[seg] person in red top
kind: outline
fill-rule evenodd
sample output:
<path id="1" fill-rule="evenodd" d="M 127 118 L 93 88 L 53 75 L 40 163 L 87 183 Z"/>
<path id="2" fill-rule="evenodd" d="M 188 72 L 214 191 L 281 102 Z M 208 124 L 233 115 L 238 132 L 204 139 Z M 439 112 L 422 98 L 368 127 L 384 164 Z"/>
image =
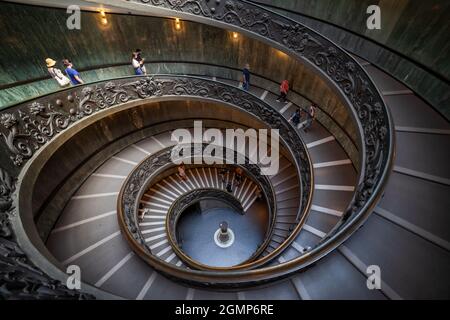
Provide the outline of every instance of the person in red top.
<path id="1" fill-rule="evenodd" d="M 283 80 L 280 86 L 280 94 L 277 100 L 275 101 L 280 102 L 280 101 L 282 98 L 284 103 L 285 102 L 288 100 L 286 99 L 289 89 L 289 84 L 288 80 Z"/>

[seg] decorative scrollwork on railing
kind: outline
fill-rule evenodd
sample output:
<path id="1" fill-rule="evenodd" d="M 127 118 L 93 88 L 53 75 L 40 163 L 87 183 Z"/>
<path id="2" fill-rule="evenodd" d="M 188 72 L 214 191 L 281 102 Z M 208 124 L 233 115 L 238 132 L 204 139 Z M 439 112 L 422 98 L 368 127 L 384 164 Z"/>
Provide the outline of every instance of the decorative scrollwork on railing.
<path id="1" fill-rule="evenodd" d="M 178 95 L 182 99 L 189 97 L 196 97 L 205 98 L 228 104 L 233 107 L 238 108 L 258 118 L 269 127 L 278 129 L 281 138 L 289 152 L 293 155 L 300 179 L 301 202 L 298 211 L 298 217 L 307 212 L 310 204 L 312 171 L 305 145 L 286 119 L 274 109 L 256 96 L 232 86 L 219 82 L 201 78 L 185 76 L 158 75 L 150 77 L 131 77 L 105 81 L 83 86 L 79 86 L 71 88 L 5 109 L 0 112 L 0 135 L 6 143 L 0 144 L 2 160 L 6 160 L 5 156 L 11 159 L 11 163 L 4 163 L 5 167 L 17 174 L 26 162 L 30 160 L 37 151 L 50 142 L 58 134 L 62 133 L 76 123 L 103 110 L 128 102 L 168 96 L 172 99 Z M 2 209 L 1 214 L 2 228 L 9 223 L 9 215 Z M 2 194 L 9 192 L 11 186 L 8 179 L 4 179 Z M 128 222 L 131 232 L 138 232 L 133 223 Z M 248 168 L 248 172 L 259 173 L 259 168 Z M 159 158 L 160 163 L 167 163 L 168 158 Z"/>
<path id="2" fill-rule="evenodd" d="M 16 183 L 15 179 L 4 169 L 0 168 L 0 237 L 8 238 L 12 236 L 12 232 L 10 224 L 10 216 L 15 213 L 15 208 L 13 204 L 14 199 L 15 195 Z"/>
<path id="3" fill-rule="evenodd" d="M 11 176 L 8 172 L 0 167 L 0 289 L 0 299 L 95 299 L 92 295 L 85 294 L 75 290 L 70 290 L 58 281 L 52 279 L 42 271 L 35 267 L 22 250 L 14 240 L 14 235 L 10 223 L 10 217 L 16 214 L 16 209 L 14 205 L 14 200 L 16 188 L 16 179 Z"/>
<path id="4" fill-rule="evenodd" d="M 9 109 L 0 115 L 4 130 L 0 129 L 0 133 L 6 141 L 7 150 L 14 165 L 19 166 L 32 157 L 35 152 L 49 141 L 58 133 L 66 129 L 72 124 L 84 118 L 107 108 L 126 102 L 135 100 L 166 96 L 189 96 L 207 98 L 231 104 L 255 116 L 272 128 L 278 129 L 280 136 L 294 155 L 301 179 L 302 199 L 298 215 L 305 209 L 310 195 L 311 175 L 310 165 L 299 165 L 307 162 L 308 157 L 305 146 L 298 135 L 286 119 L 277 111 L 253 95 L 229 85 L 200 78 L 184 76 L 155 76 L 153 77 L 140 77 L 120 79 L 103 82 L 88 86 L 72 88 L 34 101 L 30 104 L 25 103 Z M 55 111 L 55 105 L 59 106 L 59 110 Z"/>
<path id="5" fill-rule="evenodd" d="M 168 9 L 202 19 L 224 23 L 247 31 L 259 38 L 277 44 L 288 53 L 309 62 L 324 74 L 342 93 L 355 115 L 361 129 L 362 151 L 361 178 L 351 205 L 344 215 L 344 223 L 335 232 L 334 244 L 323 244 L 310 252 L 307 258 L 301 257 L 288 262 L 267 274 L 259 273 L 247 280 L 237 273 L 233 284 L 277 278 L 307 265 L 318 259 L 331 250 L 348 237 L 349 233 L 345 233 L 344 226 L 352 230 L 368 215 L 367 208 L 371 207 L 379 197 L 392 163 L 393 153 L 393 132 L 389 114 L 376 88 L 361 66 L 343 50 L 321 35 L 295 21 L 245 1 L 227 0 L 131 0 L 136 3 Z M 9 216 L 14 214 L 13 201 L 15 194 L 15 180 L 23 165 L 32 158 L 35 152 L 73 124 L 97 112 L 130 101 L 170 95 L 203 97 L 229 103 L 257 116 L 271 127 L 280 129 L 280 135 L 294 156 L 301 177 L 302 197 L 299 212 L 306 210 L 311 190 L 311 169 L 305 162 L 308 158 L 305 148 L 298 135 L 281 115 L 256 97 L 243 91 L 218 82 L 190 77 L 157 76 L 120 79 L 71 88 L 2 110 L 0 114 L 0 156 L 1 160 L 10 159 L 9 163 L 2 162 L 2 166 L 15 174 L 10 176 L 3 169 L 0 176 L 0 208 L 1 238 L 10 235 Z M 182 279 L 205 283 L 224 282 L 214 274 L 192 274 L 187 272 L 174 275 Z M 21 265 L 14 259 L 7 262 L 13 268 Z M 1 273 L 2 278 L 14 279 L 13 275 Z M 172 269 L 166 268 L 163 272 L 171 274 Z M 224 281 L 232 285 L 229 279 Z"/>
<path id="6" fill-rule="evenodd" d="M 70 90 L 55 94 L 56 97 L 44 97 L 29 104 L 24 104 L 1 113 L 0 120 L 1 127 L 0 133 L 10 154 L 10 158 L 16 166 L 21 166 L 24 162 L 32 157 L 36 150 L 49 141 L 58 133 L 66 129 L 71 124 L 83 118 L 106 108 L 135 99 L 144 99 L 149 97 L 161 95 L 161 82 L 150 78 L 145 79 L 141 78 L 119 84 L 112 80 L 101 85 L 88 86 Z M 67 99 L 67 107 L 62 103 Z"/>
<path id="7" fill-rule="evenodd" d="M 43 272 L 37 268 L 30 262 L 28 258 L 18 245 L 14 242 L 0 236 L 0 299 L 13 299 L 11 300 L 23 299 L 27 300 L 32 299 L 38 299 L 53 300 L 57 299 L 72 300 L 76 300 L 95 299 L 95 297 L 89 294 L 85 294 L 77 290 L 71 290 L 58 281 L 52 279 Z"/>
<path id="8" fill-rule="evenodd" d="M 123 186 L 118 201 L 118 210 L 124 214 L 120 215 L 123 217 L 125 226 L 135 241 L 140 245 L 146 248 L 150 254 L 150 250 L 146 245 L 144 239 L 139 231 L 137 219 L 137 212 L 136 207 L 139 200 L 139 196 L 143 188 L 146 181 L 161 168 L 171 163 L 171 149 L 165 149 L 156 153 L 148 158 L 137 167 L 127 179 L 127 180 Z"/>

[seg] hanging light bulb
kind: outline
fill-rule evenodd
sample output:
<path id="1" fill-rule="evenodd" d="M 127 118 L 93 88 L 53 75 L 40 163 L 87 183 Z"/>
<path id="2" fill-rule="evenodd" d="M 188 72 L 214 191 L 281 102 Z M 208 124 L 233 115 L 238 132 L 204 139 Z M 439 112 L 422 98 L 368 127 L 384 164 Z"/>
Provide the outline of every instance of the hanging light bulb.
<path id="1" fill-rule="evenodd" d="M 101 18 L 100 20 L 103 25 L 105 25 L 109 22 L 108 21 L 106 17 L 106 14 L 104 10 L 100 10 L 100 14 Z"/>
<path id="2" fill-rule="evenodd" d="M 176 18 L 175 21 L 175 28 L 176 30 L 180 30 L 181 28 L 181 23 L 179 18 Z"/>
<path id="3" fill-rule="evenodd" d="M 238 33 L 237 32 L 233 32 L 233 39 L 237 39 L 238 37 Z"/>

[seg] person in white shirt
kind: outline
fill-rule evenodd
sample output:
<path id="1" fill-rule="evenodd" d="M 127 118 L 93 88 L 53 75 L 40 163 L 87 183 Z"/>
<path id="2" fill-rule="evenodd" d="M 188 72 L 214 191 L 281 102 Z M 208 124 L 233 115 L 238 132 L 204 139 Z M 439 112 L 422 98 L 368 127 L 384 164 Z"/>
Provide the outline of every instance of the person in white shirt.
<path id="1" fill-rule="evenodd" d="M 140 49 L 136 49 L 137 56 L 135 57 L 137 57 L 137 61 L 141 64 L 141 69 L 146 76 L 147 73 L 146 68 L 144 63 L 145 59 L 142 56 L 142 50 Z"/>
<path id="2" fill-rule="evenodd" d="M 144 59 L 139 59 L 139 56 L 137 52 L 133 52 L 132 55 L 132 65 L 135 71 L 136 76 L 137 75 L 141 75 L 145 74 L 143 68 L 144 63 Z"/>
<path id="3" fill-rule="evenodd" d="M 70 83 L 70 79 L 63 74 L 58 68 L 55 68 L 56 62 L 56 61 L 48 57 L 45 61 L 47 66 L 48 71 L 52 78 L 55 79 L 60 87 L 65 87 L 69 85 Z"/>

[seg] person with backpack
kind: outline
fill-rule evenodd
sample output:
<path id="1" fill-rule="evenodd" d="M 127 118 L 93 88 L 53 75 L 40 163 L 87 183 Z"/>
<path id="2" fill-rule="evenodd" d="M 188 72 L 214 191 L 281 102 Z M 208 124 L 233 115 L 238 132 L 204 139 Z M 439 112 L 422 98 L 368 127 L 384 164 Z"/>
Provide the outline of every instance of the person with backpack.
<path id="1" fill-rule="evenodd" d="M 48 57 L 45 61 L 47 66 L 47 69 L 52 78 L 55 79 L 60 87 L 65 87 L 69 85 L 70 83 L 70 79 L 63 74 L 60 69 L 59 69 L 55 67 L 56 63 L 56 61 Z"/>

